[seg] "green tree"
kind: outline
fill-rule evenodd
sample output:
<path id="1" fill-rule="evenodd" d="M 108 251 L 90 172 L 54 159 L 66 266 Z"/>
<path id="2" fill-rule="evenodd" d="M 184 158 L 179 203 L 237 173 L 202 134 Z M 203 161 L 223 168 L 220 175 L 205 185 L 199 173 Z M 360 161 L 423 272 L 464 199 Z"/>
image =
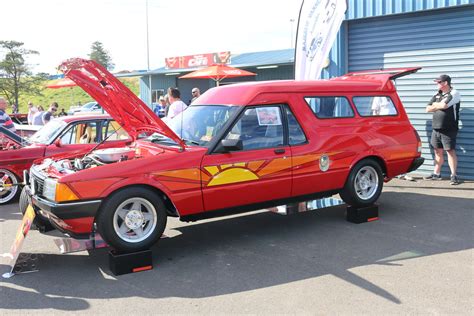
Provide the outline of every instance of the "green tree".
<path id="1" fill-rule="evenodd" d="M 0 60 L 0 94 L 4 95 L 11 105 L 14 103 L 18 105 L 18 101 L 20 93 L 25 93 L 35 95 L 41 95 L 41 92 L 38 83 L 44 80 L 43 76 L 32 76 L 29 65 L 25 61 L 25 57 L 29 55 L 35 55 L 40 54 L 36 51 L 23 48 L 24 43 L 15 41 L 0 41 L 0 48 L 1 52 L 4 56 L 3 60 Z"/>
<path id="2" fill-rule="evenodd" d="M 96 41 L 92 43 L 91 48 L 91 53 L 89 54 L 89 58 L 97 62 L 109 70 L 113 70 L 115 66 L 115 64 L 113 63 L 108 51 L 106 50 L 101 42 L 97 41 Z"/>

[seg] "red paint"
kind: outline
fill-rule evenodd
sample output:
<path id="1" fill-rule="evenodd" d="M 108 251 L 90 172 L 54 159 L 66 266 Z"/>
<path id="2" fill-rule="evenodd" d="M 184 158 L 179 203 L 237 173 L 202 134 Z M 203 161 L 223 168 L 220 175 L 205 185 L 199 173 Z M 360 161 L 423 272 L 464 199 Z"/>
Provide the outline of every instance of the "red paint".
<path id="1" fill-rule="evenodd" d="M 234 105 L 244 107 L 255 105 L 276 104 L 288 105 L 305 133 L 307 140 L 305 144 L 278 147 L 279 152 L 275 152 L 274 148 L 226 153 L 209 153 L 208 148 L 196 146 L 186 146 L 179 137 L 140 100 L 106 70 L 93 62 L 74 58 L 62 64 L 64 73 L 90 94 L 134 137 L 142 131 L 156 131 L 176 141 L 180 146 L 166 146 L 138 140 L 133 144 L 138 154 L 134 159 L 83 170 L 70 174 L 60 176 L 59 181 L 67 184 L 76 191 L 83 201 L 105 199 L 112 193 L 134 185 L 147 186 L 165 194 L 180 215 L 188 215 L 278 199 L 290 198 L 308 194 L 342 189 L 353 166 L 359 161 L 368 157 L 378 160 L 386 171 L 387 178 L 406 172 L 414 159 L 421 156 L 417 151 L 418 141 L 390 78 L 396 72 L 364 75 L 352 74 L 330 80 L 308 81 L 280 81 L 258 82 L 230 85 L 212 89 L 203 94 L 193 105 Z M 304 100 L 308 96 L 346 96 L 356 114 L 351 118 L 318 119 Z M 389 96 L 394 103 L 398 114 L 394 116 L 360 117 L 352 104 L 353 96 L 380 96 Z M 80 219 L 68 220 L 67 224 L 77 233 L 93 229 L 91 218 Z M 326 172 L 320 171 L 320 159 L 322 155 L 329 157 L 330 167 Z M 414 69 L 400 69 L 400 73 Z"/>

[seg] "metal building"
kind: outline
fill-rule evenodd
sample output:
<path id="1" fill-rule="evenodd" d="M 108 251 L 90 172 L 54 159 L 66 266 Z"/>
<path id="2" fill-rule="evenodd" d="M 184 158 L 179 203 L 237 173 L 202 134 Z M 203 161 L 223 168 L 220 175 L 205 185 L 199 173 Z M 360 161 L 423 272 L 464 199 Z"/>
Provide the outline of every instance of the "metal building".
<path id="1" fill-rule="evenodd" d="M 323 78 L 338 76 L 351 71 L 385 68 L 416 66 L 424 67 L 418 73 L 396 80 L 397 87 L 410 119 L 422 138 L 425 163 L 419 170 L 420 173 L 431 173 L 433 164 L 433 153 L 429 146 L 429 137 L 431 133 L 431 114 L 425 113 L 426 104 L 435 92 L 436 87 L 433 83 L 433 78 L 445 73 L 451 75 L 453 85 L 461 94 L 462 98 L 457 150 L 458 158 L 458 174 L 461 179 L 474 179 L 474 0 L 348 0 L 348 12 L 330 54 L 330 64 L 322 73 Z M 232 56 L 232 66 L 255 72 L 257 76 L 228 81 L 268 80 L 293 78 L 294 51 L 290 50 L 251 53 Z M 144 101 L 150 100 L 149 75 L 151 75 L 151 86 L 153 90 L 176 86 L 184 93 L 183 101 L 190 99 L 191 87 L 198 86 L 204 91 L 215 85 L 212 81 L 202 80 L 180 80 L 176 77 L 193 70 L 184 71 L 175 76 L 172 71 L 162 68 L 145 74 L 141 79 L 141 96 Z M 449 176 L 449 169 L 445 163 L 442 170 L 443 176 Z"/>

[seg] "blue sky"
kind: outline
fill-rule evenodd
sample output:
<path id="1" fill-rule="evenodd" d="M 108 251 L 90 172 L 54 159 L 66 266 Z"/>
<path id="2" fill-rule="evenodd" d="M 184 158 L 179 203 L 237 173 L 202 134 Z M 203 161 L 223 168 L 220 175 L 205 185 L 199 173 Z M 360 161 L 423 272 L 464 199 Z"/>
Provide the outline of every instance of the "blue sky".
<path id="1" fill-rule="evenodd" d="M 73 57 L 86 57 L 90 52 L 91 43 L 97 40 L 103 43 L 116 65 L 115 71 L 147 69 L 146 20 L 146 0 L 1 0 L 2 14 L 0 32 L 0 40 L 14 40 L 24 42 L 26 48 L 39 51 L 40 55 L 28 60 L 34 67 L 35 72 L 57 73 L 55 68 L 62 60 Z M 230 51 L 234 54 L 248 52 L 290 48 L 294 42 L 297 20 L 302 0 L 148 0 L 150 69 L 154 69 L 163 66 L 165 57 L 177 56 L 224 51 Z"/>

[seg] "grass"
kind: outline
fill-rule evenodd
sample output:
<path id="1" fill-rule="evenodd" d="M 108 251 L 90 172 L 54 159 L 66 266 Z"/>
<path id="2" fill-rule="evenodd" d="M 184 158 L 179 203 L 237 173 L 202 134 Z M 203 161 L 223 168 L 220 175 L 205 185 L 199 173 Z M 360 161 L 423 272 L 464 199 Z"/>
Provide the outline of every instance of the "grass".
<path id="1" fill-rule="evenodd" d="M 41 85 L 41 95 L 20 94 L 19 101 L 20 106 L 18 111 L 21 113 L 27 113 L 27 105 L 30 100 L 33 104 L 37 106 L 41 105 L 46 110 L 52 102 L 57 102 L 59 105 L 59 109 L 64 108 L 67 112 L 71 106 L 76 105 L 80 102 L 83 104 L 94 100 L 85 92 L 79 87 L 71 87 L 55 89 L 46 88 L 45 85 L 56 82 L 58 80 L 46 80 Z M 126 85 L 132 92 L 138 95 L 139 87 L 139 77 L 133 77 L 131 78 L 120 78 L 120 81 Z"/>

